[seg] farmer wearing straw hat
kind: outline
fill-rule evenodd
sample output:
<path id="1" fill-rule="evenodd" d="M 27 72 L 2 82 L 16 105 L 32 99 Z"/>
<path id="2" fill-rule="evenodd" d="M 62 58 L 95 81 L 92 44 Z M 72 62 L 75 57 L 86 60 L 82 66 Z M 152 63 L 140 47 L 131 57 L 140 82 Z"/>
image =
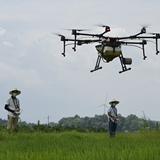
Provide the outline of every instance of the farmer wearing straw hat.
<path id="1" fill-rule="evenodd" d="M 18 126 L 18 120 L 20 113 L 20 104 L 19 100 L 16 96 L 20 94 L 22 92 L 20 91 L 16 88 L 14 88 L 14 89 L 9 92 L 9 93 L 11 96 L 7 101 L 5 105 L 5 108 L 8 112 L 8 116 L 7 129 L 10 134 L 11 130 L 13 130 L 13 132 L 17 132 Z"/>
<path id="2" fill-rule="evenodd" d="M 109 133 L 110 137 L 114 137 L 116 132 L 118 118 L 117 117 L 117 110 L 116 105 L 120 102 L 115 99 L 114 99 L 110 102 L 108 103 L 111 105 L 108 110 L 109 124 Z"/>

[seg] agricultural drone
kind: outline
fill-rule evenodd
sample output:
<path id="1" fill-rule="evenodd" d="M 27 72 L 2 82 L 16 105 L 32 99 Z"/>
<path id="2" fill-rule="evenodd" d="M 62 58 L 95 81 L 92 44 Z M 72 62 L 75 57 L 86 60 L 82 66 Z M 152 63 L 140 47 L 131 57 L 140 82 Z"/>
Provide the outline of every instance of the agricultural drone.
<path id="1" fill-rule="evenodd" d="M 95 67 L 91 72 L 96 71 L 102 68 L 100 65 L 101 60 L 102 60 L 107 63 L 111 61 L 117 57 L 119 57 L 122 70 L 118 72 L 121 73 L 129 70 L 132 68 L 127 68 L 127 65 L 131 65 L 132 63 L 132 59 L 123 57 L 122 51 L 122 47 L 123 45 L 130 46 L 135 46 L 142 49 L 143 57 L 144 61 L 147 57 L 145 53 L 145 45 L 147 45 L 147 42 L 152 40 L 150 39 L 154 39 L 156 53 L 158 56 L 159 51 L 158 46 L 158 40 L 160 37 L 160 33 L 146 33 L 146 27 L 142 27 L 139 33 L 130 36 L 120 37 L 114 37 L 106 36 L 105 34 L 111 31 L 109 26 L 101 26 L 104 28 L 104 32 L 99 34 L 97 34 L 83 33 L 84 30 L 74 29 L 71 30 L 71 32 L 74 37 L 69 39 L 64 36 L 65 35 L 58 34 L 59 37 L 60 35 L 60 39 L 63 43 L 63 50 L 62 54 L 65 58 L 65 54 L 66 46 L 72 44 L 73 46 L 72 50 L 76 51 L 76 47 L 78 46 L 82 46 L 83 44 L 87 44 L 98 43 L 95 47 L 97 51 L 98 55 Z"/>

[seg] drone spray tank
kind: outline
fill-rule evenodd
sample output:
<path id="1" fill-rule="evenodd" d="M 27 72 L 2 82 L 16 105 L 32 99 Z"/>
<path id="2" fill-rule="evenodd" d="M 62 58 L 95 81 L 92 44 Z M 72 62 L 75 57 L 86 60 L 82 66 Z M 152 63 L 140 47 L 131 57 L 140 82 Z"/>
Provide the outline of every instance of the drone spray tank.
<path id="1" fill-rule="evenodd" d="M 99 55 L 100 53 L 103 58 L 104 60 L 105 58 L 106 62 L 110 62 L 111 61 L 115 58 L 120 56 L 121 52 L 121 47 L 115 47 L 113 50 L 113 47 L 109 46 L 97 45 L 96 47 L 95 45 L 97 52 L 98 50 Z"/>
<path id="2" fill-rule="evenodd" d="M 99 45 L 95 46 L 97 51 L 98 51 L 98 52 L 106 62 L 110 62 L 111 61 L 115 58 L 120 56 L 122 54 L 121 45 L 118 43 L 116 38 L 107 37 L 109 38 L 105 39 L 102 39 L 101 45 Z"/>
<path id="3" fill-rule="evenodd" d="M 113 47 L 107 46 L 97 45 L 96 47 L 95 45 L 97 52 L 98 50 L 99 55 L 100 53 L 101 55 L 106 61 L 107 62 L 109 62 L 113 60 L 114 58 L 119 57 L 120 57 L 120 56 L 122 53 L 121 46 L 115 47 L 113 50 Z M 132 59 L 130 58 L 123 58 L 123 61 L 122 62 L 127 65 L 133 64 L 132 63 Z"/>
<path id="4" fill-rule="evenodd" d="M 98 51 L 98 53 L 102 58 L 105 62 L 109 62 L 113 60 L 114 58 L 119 57 L 121 63 L 122 69 L 123 70 L 118 73 L 121 73 L 125 71 L 129 70 L 132 68 L 127 68 L 126 65 L 131 65 L 132 63 L 132 59 L 130 58 L 124 58 L 122 52 L 121 45 L 122 44 L 118 42 L 116 38 L 111 38 L 107 39 L 106 41 L 106 39 L 102 41 L 101 45 L 99 45 L 95 46 L 97 51 Z"/>

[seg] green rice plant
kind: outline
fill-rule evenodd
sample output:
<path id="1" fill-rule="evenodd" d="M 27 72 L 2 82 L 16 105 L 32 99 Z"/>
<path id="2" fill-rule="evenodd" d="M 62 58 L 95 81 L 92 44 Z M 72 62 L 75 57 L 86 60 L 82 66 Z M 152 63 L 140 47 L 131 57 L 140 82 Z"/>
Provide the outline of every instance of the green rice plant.
<path id="1" fill-rule="evenodd" d="M 69 132 L 53 133 L 55 132 L 50 133 L 36 132 L 30 133 L 20 132 L 15 135 L 10 135 L 5 132 L 7 131 L 2 131 L 0 135 L 0 152 L 1 152 L 0 156 L 0 160 L 5 160 L 3 159 L 10 160 L 159 160 L 160 154 L 160 131 L 146 131 L 131 133 L 117 133 L 115 138 L 109 138 L 108 133 L 81 133 L 74 131 Z"/>

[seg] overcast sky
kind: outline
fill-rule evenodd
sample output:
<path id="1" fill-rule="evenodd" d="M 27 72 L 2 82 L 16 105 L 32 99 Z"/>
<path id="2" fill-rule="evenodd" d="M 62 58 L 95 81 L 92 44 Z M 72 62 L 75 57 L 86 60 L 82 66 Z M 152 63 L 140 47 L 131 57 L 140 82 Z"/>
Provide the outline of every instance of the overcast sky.
<path id="1" fill-rule="evenodd" d="M 7 112 L 4 108 L 5 103 L 9 96 L 9 91 L 16 87 L 22 92 L 19 97 L 22 109 L 21 120 L 36 123 L 39 119 L 41 123 L 47 123 L 47 116 L 50 116 L 49 122 L 58 122 L 61 118 L 75 116 L 76 114 L 82 117 L 88 116 L 91 117 L 104 114 L 104 108 L 98 106 L 104 103 L 107 95 L 107 103 L 113 99 L 119 100 L 118 111 L 121 115 L 125 117 L 131 114 L 135 114 L 139 117 L 143 117 L 143 113 L 152 120 L 160 120 L 160 109 L 159 104 L 160 90 L 160 55 L 155 55 L 155 47 L 153 43 L 148 43 L 146 49 L 147 59 L 143 61 L 142 50 L 132 47 L 122 47 L 124 56 L 132 58 L 133 62 L 131 66 L 132 70 L 119 74 L 121 66 L 118 58 L 110 63 L 101 63 L 103 69 L 92 73 L 89 72 L 94 68 L 97 57 L 97 53 L 95 49 L 95 44 L 82 46 L 77 48 L 77 52 L 72 51 L 72 45 L 65 50 L 67 55 L 64 59 L 61 54 L 62 50 L 62 44 L 59 37 L 52 33 L 61 33 L 71 38 L 71 33 L 67 29 L 75 28 L 84 29 L 92 29 L 88 32 L 103 32 L 103 28 L 97 26 L 97 24 L 111 25 L 111 31 L 110 36 L 125 36 L 138 33 L 143 25 L 147 26 L 147 32 L 160 32 L 159 10 L 160 0 L 131 0 L 114 0 L 110 1 L 106 0 L 29 0 L 0 0 L 0 83 L 1 87 L 0 102 L 1 109 L 0 114 L 0 118 L 7 119 Z"/>

